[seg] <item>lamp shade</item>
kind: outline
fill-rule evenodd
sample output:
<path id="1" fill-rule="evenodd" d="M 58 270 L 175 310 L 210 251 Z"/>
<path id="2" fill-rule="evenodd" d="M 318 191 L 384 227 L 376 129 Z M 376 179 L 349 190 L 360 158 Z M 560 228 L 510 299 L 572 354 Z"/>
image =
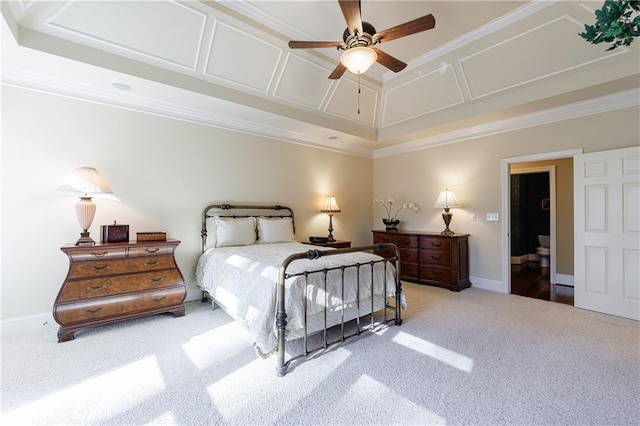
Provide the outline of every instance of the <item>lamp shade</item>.
<path id="1" fill-rule="evenodd" d="M 334 196 L 327 196 L 325 201 L 325 205 L 323 209 L 320 211 L 323 213 L 337 213 L 341 211 Z"/>
<path id="2" fill-rule="evenodd" d="M 368 47 L 353 47 L 344 51 L 341 57 L 341 63 L 351 72 L 355 74 L 361 74 L 367 71 L 371 65 L 377 61 L 377 53 L 372 49 Z"/>
<path id="3" fill-rule="evenodd" d="M 95 168 L 91 167 L 74 168 L 62 184 L 57 189 L 56 191 L 72 193 L 95 194 L 110 194 L 114 193 Z"/>
<path id="4" fill-rule="evenodd" d="M 446 189 L 439 194 L 439 196 L 434 205 L 435 208 L 442 208 L 461 207 L 457 200 L 453 191 Z"/>

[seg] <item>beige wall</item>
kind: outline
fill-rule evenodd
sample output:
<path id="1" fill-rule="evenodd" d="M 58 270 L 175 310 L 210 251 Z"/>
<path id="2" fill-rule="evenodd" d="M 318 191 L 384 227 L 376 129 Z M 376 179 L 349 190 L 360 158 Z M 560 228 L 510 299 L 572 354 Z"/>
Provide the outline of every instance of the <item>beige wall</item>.
<path id="1" fill-rule="evenodd" d="M 200 248 L 200 219 L 203 207 L 212 201 L 278 203 L 292 206 L 296 213 L 297 237 L 305 241 L 309 235 L 328 235 L 328 215 L 319 213 L 325 195 L 335 195 L 343 212 L 334 216 L 334 236 L 362 245 L 370 243 L 370 220 L 372 213 L 372 160 L 214 128 L 182 121 L 3 86 L 2 99 L 2 175 L 1 306 L 3 319 L 48 313 L 67 272 L 67 258 L 59 249 L 64 243 L 76 241 L 80 231 L 74 211 L 75 197 L 55 192 L 57 187 L 74 167 L 95 166 L 121 201 L 95 199 L 98 212 L 90 230 L 94 239 L 99 240 L 99 226 L 117 222 L 130 225 L 131 236 L 138 231 L 167 230 L 169 236 L 183 241 L 177 250 L 177 261 L 192 291 L 194 271 Z"/>
<path id="2" fill-rule="evenodd" d="M 470 272 L 473 279 L 496 283 L 501 281 L 502 222 L 486 222 L 486 213 L 491 212 L 501 213 L 502 197 L 502 179 L 501 175 L 502 159 L 535 154 L 555 152 L 582 148 L 585 153 L 639 145 L 640 139 L 640 108 L 634 107 L 589 116 L 461 142 L 378 159 L 374 163 L 374 196 L 382 197 L 393 196 L 400 202 L 413 201 L 421 205 L 421 211 L 416 214 L 409 212 L 403 214 L 401 228 L 416 231 L 441 231 L 444 227 L 440 210 L 432 207 L 440 191 L 447 187 L 454 190 L 462 208 L 451 210 L 454 214 L 451 227 L 455 233 L 470 233 Z M 382 229 L 382 207 L 374 209 L 373 228 Z M 469 220 L 472 213 L 477 215 L 477 221 Z"/>
<path id="3" fill-rule="evenodd" d="M 501 280 L 501 222 L 486 222 L 486 212 L 501 212 L 501 159 L 578 148 L 591 152 L 638 145 L 640 108 L 636 107 L 422 150 L 395 156 L 370 160 L 131 111 L 3 86 L 2 113 L 1 319 L 49 313 L 58 290 L 66 274 L 68 262 L 58 247 L 77 238 L 80 230 L 73 210 L 76 199 L 54 191 L 72 168 L 85 165 L 97 167 L 121 201 L 97 199 L 98 211 L 90 232 L 97 238 L 100 225 L 114 222 L 130 224 L 130 231 L 168 230 L 169 236 L 182 240 L 176 256 L 194 297 L 193 275 L 199 251 L 200 214 L 205 205 L 213 201 L 277 203 L 288 204 L 296 210 L 298 238 L 327 234 L 328 216 L 318 213 L 325 195 L 336 195 L 343 212 L 334 216 L 334 236 L 362 245 L 371 243 L 371 229 L 381 229 L 382 208 L 371 203 L 372 197 L 394 196 L 399 203 L 413 201 L 421 206 L 419 213 L 401 212 L 402 229 L 440 232 L 444 227 L 439 210 L 432 207 L 440 190 L 448 187 L 455 191 L 463 207 L 455 210 L 451 228 L 458 233 L 470 233 L 470 269 L 475 281 L 497 282 Z M 478 221 L 470 221 L 470 213 L 476 213 Z"/>
<path id="4" fill-rule="evenodd" d="M 556 188 L 556 251 L 557 273 L 574 276 L 574 239 L 573 188 L 573 158 L 563 158 L 563 159 L 544 161 L 512 164 L 511 170 L 517 170 L 538 167 L 555 166 Z"/>

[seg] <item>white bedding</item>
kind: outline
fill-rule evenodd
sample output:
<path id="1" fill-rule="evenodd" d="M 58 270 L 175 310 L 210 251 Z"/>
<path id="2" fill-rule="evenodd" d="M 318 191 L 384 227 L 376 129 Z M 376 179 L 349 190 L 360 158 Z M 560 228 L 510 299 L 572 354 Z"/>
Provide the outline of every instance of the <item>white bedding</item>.
<path id="1" fill-rule="evenodd" d="M 305 252 L 311 249 L 327 249 L 299 243 L 277 243 L 230 247 L 211 248 L 201 255 L 196 270 L 196 282 L 199 288 L 208 292 L 225 311 L 246 326 L 252 336 L 256 350 L 262 356 L 268 356 L 277 349 L 277 332 L 275 324 L 278 273 L 281 264 L 291 254 Z M 326 295 L 331 312 L 330 325 L 339 323 L 342 312 L 343 299 L 340 287 L 341 270 L 328 271 L 327 290 L 325 294 L 323 274 L 310 274 L 308 282 L 316 285 L 307 287 L 308 306 L 307 310 L 308 332 L 321 330 L 324 324 L 323 306 Z M 293 277 L 286 280 L 285 302 L 287 317 L 286 339 L 290 340 L 301 337 L 304 331 L 304 277 Z M 286 272 L 292 274 L 304 271 L 314 271 L 339 266 L 380 260 L 380 257 L 366 252 L 354 252 L 322 257 L 315 260 L 302 259 L 294 261 Z M 371 313 L 371 266 L 360 267 L 360 316 Z M 355 282 L 356 267 L 344 269 L 345 278 L 344 305 L 349 309 L 345 315 L 350 319 L 355 318 L 356 292 Z M 382 277 L 385 270 L 383 262 L 374 265 L 374 311 L 382 309 L 386 301 Z M 386 272 L 386 297 L 393 297 L 395 293 L 394 266 L 387 262 Z"/>

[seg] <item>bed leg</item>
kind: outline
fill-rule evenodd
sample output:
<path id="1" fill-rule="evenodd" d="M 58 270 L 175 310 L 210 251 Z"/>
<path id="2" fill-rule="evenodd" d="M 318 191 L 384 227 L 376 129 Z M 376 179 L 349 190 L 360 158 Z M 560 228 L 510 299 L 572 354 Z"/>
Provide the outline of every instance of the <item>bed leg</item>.
<path id="1" fill-rule="evenodd" d="M 203 303 L 207 302 L 208 299 L 207 294 L 205 291 L 202 291 L 202 293 L 201 302 Z"/>
<path id="2" fill-rule="evenodd" d="M 285 330 L 287 322 L 285 317 L 287 316 L 285 312 L 277 312 L 276 317 L 276 324 L 278 332 L 278 347 L 277 362 L 276 371 L 277 375 L 281 377 L 285 375 L 287 371 L 287 367 L 285 364 Z"/>

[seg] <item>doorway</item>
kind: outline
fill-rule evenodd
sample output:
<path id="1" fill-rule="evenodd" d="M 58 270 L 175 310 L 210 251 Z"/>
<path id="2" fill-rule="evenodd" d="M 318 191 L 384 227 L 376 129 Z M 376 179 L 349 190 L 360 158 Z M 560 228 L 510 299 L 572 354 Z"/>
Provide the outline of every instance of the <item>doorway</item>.
<path id="1" fill-rule="evenodd" d="M 553 288 L 550 284 L 573 285 L 573 174 L 571 169 L 568 176 L 562 175 L 562 202 L 571 205 L 571 210 L 568 214 L 563 207 L 559 219 L 557 215 L 556 183 L 556 172 L 552 160 L 565 161 L 572 163 L 573 155 L 581 154 L 582 150 L 565 151 L 502 159 L 502 215 L 503 219 L 502 270 L 502 288 L 505 293 L 512 293 L 512 270 L 511 253 L 511 185 L 512 165 L 514 170 L 519 168 L 522 173 L 535 172 L 549 173 L 549 202 L 544 205 L 549 208 L 549 216 L 550 256 L 547 276 L 551 290 Z M 560 250 L 562 273 L 557 273 L 558 254 Z M 558 239 L 558 231 L 557 223 L 560 223 L 560 245 Z M 567 216 L 570 216 L 571 223 L 567 223 Z M 541 163 L 545 163 L 532 165 L 523 163 Z M 566 200 L 568 194 L 571 200 Z"/>

